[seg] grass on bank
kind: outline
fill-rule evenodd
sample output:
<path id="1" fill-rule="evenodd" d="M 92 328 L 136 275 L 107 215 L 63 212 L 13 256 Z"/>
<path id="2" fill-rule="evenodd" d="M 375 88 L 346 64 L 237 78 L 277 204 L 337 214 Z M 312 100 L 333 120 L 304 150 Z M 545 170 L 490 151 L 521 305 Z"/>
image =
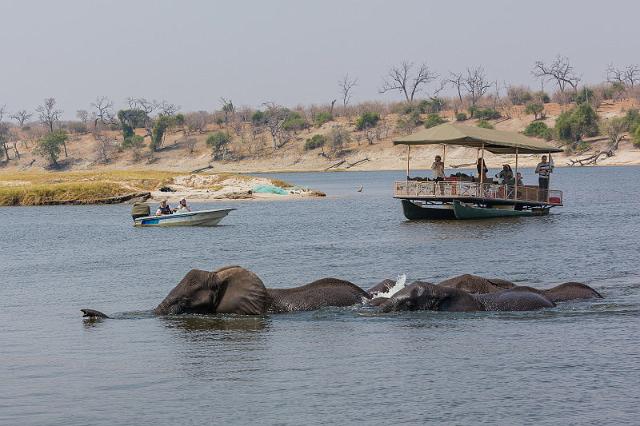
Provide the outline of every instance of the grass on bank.
<path id="1" fill-rule="evenodd" d="M 122 196 L 131 192 L 150 191 L 156 190 L 165 185 L 171 184 L 176 176 L 184 175 L 184 173 L 149 170 L 107 170 L 104 171 L 44 172 L 0 172 L 0 206 L 35 205 L 74 201 L 89 204 L 93 201 L 108 198 Z M 220 173 L 215 180 L 208 185 L 208 189 L 216 191 L 224 188 L 220 183 L 228 179 L 233 178 L 245 181 L 252 179 L 251 176 L 228 173 Z M 283 188 L 291 188 L 292 184 L 276 179 L 271 179 L 274 185 Z"/>
<path id="2" fill-rule="evenodd" d="M 36 185 L 16 186 L 0 187 L 0 205 L 5 206 L 13 206 L 22 205 L 29 206 L 72 201 L 76 201 L 88 204 L 97 200 L 124 195 L 131 191 L 119 184 L 108 182 L 73 182 L 69 183 L 37 184 Z"/>

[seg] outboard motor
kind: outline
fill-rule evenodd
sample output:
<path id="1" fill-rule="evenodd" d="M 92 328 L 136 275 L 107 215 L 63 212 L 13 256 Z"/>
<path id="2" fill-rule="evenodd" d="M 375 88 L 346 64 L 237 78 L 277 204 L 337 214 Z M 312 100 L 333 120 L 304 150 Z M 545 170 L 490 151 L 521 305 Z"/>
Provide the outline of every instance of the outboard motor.
<path id="1" fill-rule="evenodd" d="M 133 204 L 131 213 L 134 220 L 140 217 L 150 216 L 150 209 L 149 205 L 144 203 L 138 202 L 137 202 Z"/>

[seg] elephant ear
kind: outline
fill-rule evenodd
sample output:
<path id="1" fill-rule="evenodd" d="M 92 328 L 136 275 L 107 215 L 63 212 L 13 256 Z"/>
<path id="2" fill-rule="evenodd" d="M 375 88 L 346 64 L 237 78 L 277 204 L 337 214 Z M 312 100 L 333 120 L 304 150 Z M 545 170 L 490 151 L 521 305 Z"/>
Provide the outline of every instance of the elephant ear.
<path id="1" fill-rule="evenodd" d="M 231 266 L 212 272 L 215 276 L 215 281 L 220 284 L 221 291 L 218 295 L 218 302 L 214 312 L 219 313 L 230 313 L 244 315 L 260 315 L 266 312 L 268 305 L 268 296 L 267 291 L 263 283 L 257 275 L 239 266 Z"/>

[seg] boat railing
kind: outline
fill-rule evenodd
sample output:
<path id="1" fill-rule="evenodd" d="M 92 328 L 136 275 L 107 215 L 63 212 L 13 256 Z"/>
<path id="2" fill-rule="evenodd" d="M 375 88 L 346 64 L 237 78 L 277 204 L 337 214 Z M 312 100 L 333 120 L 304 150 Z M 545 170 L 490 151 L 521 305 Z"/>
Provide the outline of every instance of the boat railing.
<path id="1" fill-rule="evenodd" d="M 394 196 L 398 198 L 417 199 L 436 199 L 440 200 L 447 199 L 463 199 L 467 198 L 488 200 L 542 203 L 550 205 L 562 205 L 562 191 L 541 189 L 536 186 L 525 185 L 516 187 L 515 186 L 490 183 L 483 183 L 467 181 L 429 181 L 405 180 L 395 182 Z"/>

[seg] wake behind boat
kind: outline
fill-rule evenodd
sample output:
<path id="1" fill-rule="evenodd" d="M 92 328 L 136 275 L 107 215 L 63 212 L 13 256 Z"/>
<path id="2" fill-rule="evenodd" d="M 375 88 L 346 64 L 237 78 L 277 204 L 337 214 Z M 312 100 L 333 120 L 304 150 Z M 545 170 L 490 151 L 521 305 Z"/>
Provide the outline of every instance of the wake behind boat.
<path id="1" fill-rule="evenodd" d="M 150 208 L 147 204 L 141 203 L 135 203 L 132 209 L 132 216 L 134 220 L 134 226 L 140 227 L 155 226 L 167 227 L 168 226 L 215 226 L 235 208 L 205 210 L 189 212 L 180 212 L 171 214 L 159 215 L 150 215 Z"/>

